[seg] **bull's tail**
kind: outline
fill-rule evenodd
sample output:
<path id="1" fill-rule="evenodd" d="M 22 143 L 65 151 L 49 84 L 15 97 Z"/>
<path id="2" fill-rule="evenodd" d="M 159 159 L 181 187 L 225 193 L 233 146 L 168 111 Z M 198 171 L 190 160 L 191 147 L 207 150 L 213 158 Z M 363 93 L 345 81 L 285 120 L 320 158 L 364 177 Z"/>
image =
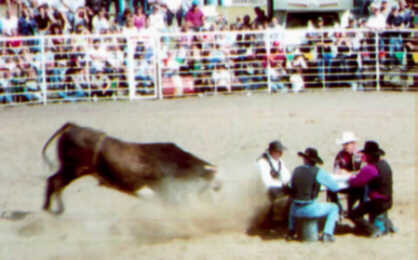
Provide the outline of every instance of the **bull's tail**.
<path id="1" fill-rule="evenodd" d="M 44 162 L 46 162 L 49 168 L 51 169 L 55 166 L 54 165 L 50 159 L 48 157 L 46 153 L 46 151 L 48 147 L 53 140 L 59 136 L 65 131 L 70 128 L 75 126 L 75 124 L 69 122 L 65 124 L 52 135 L 48 140 L 43 147 L 42 151 L 42 155 Z"/>

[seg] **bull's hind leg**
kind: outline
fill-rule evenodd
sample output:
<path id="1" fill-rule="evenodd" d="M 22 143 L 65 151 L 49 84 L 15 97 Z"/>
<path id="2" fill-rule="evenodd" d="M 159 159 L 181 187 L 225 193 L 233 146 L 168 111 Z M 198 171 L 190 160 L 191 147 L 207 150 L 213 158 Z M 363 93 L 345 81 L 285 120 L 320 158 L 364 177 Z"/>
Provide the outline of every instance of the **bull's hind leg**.
<path id="1" fill-rule="evenodd" d="M 69 184 L 74 178 L 70 178 L 66 176 L 75 176 L 66 174 L 65 173 L 63 169 L 61 169 L 58 171 L 47 179 L 47 185 L 45 195 L 45 200 L 44 204 L 43 209 L 47 211 L 50 211 L 50 208 L 53 196 L 57 199 L 58 205 L 57 210 L 55 211 L 51 211 L 53 213 L 57 214 L 61 214 L 64 210 L 64 209 L 63 203 L 61 197 L 61 192 L 65 186 Z"/>

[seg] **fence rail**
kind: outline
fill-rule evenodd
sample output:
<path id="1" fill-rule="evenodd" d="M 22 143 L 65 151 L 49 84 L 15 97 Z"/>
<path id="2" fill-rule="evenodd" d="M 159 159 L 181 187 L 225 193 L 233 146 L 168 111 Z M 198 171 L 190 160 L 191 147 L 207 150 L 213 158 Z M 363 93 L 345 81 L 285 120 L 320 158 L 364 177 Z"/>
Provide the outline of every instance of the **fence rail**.
<path id="1" fill-rule="evenodd" d="M 315 31 L 286 31 L 282 30 L 184 33 L 139 33 L 135 35 L 114 34 L 110 35 L 55 35 L 32 37 L 0 38 L 0 104 L 48 103 L 53 102 L 88 100 L 95 101 L 100 99 L 119 100 L 152 99 L 178 96 L 214 94 L 221 92 L 239 92 L 266 91 L 271 92 L 300 91 L 306 88 L 352 88 L 353 90 L 394 88 L 405 90 L 412 90 L 418 88 L 418 30 L 394 30 L 376 31 L 362 29 L 354 30 L 339 30 Z"/>

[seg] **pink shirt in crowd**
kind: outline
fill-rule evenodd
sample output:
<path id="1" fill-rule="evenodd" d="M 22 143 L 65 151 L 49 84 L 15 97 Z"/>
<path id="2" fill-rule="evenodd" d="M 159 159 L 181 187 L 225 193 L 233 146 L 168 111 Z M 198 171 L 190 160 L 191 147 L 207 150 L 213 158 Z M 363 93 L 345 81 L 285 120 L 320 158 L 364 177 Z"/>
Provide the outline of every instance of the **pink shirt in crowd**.
<path id="1" fill-rule="evenodd" d="M 134 24 L 135 26 L 138 30 L 143 28 L 145 27 L 146 19 L 145 15 L 139 16 L 135 15 L 134 18 Z"/>
<path id="2" fill-rule="evenodd" d="M 202 11 L 200 9 L 196 8 L 194 11 L 190 10 L 186 13 L 185 18 L 186 21 L 190 23 L 194 27 L 201 27 L 203 24 L 203 19 L 204 15 Z"/>

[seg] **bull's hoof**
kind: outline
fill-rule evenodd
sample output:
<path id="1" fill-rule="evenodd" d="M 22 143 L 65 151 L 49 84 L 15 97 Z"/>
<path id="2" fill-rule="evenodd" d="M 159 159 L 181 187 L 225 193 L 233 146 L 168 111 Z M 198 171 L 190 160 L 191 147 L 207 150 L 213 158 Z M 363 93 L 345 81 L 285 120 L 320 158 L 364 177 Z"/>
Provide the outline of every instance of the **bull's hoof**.
<path id="1" fill-rule="evenodd" d="M 44 210 L 48 213 L 56 216 L 60 215 L 64 212 L 64 208 L 60 208 L 55 210 L 53 210 L 49 208 L 44 208 Z"/>
<path id="2" fill-rule="evenodd" d="M 212 186 L 212 187 L 214 191 L 218 191 L 221 190 L 222 186 L 222 183 L 219 181 L 215 181 Z"/>

